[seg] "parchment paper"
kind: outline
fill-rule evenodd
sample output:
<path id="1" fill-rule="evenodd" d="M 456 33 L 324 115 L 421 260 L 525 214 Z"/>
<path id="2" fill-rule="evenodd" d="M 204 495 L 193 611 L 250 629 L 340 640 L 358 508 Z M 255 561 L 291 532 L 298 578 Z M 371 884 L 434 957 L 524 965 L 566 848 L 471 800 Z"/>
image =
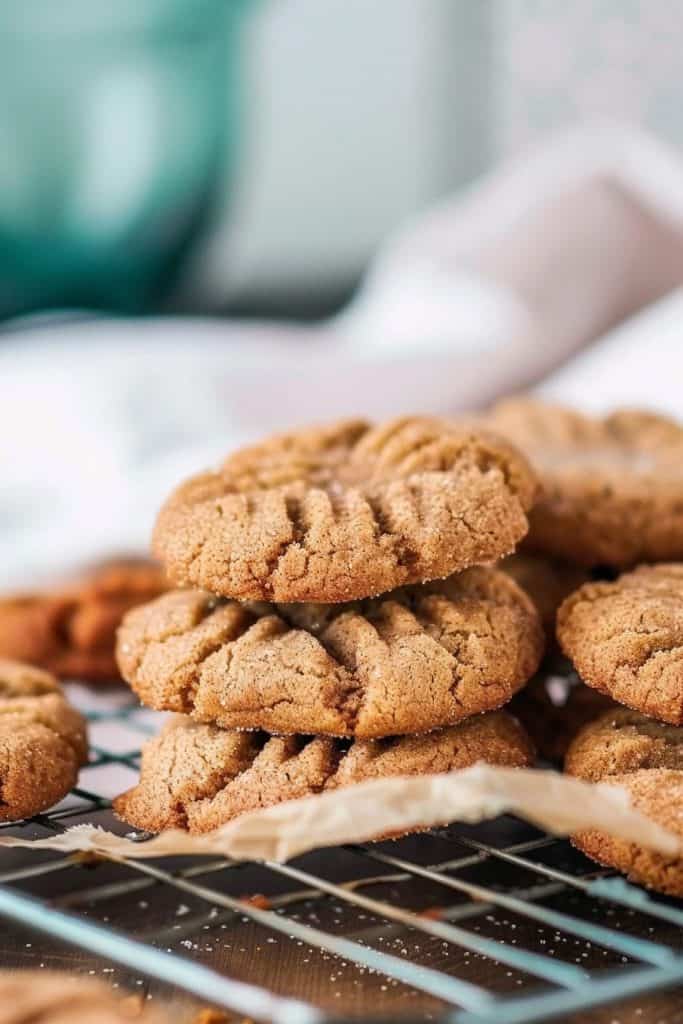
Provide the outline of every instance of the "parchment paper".
<path id="1" fill-rule="evenodd" d="M 682 839 L 632 808 L 626 790 L 604 783 L 592 784 L 550 771 L 502 768 L 479 764 L 462 771 L 438 775 L 375 780 L 242 815 L 212 833 L 196 837 L 171 829 L 145 842 L 137 842 L 89 825 L 78 825 L 57 836 L 36 840 L 0 836 L 0 846 L 69 852 L 86 851 L 114 858 L 150 858 L 171 855 L 221 855 L 234 859 L 284 861 L 315 848 L 375 839 L 389 834 L 461 821 L 473 824 L 508 812 L 561 836 L 585 829 L 596 829 L 648 847 L 672 858 L 683 855 Z"/>

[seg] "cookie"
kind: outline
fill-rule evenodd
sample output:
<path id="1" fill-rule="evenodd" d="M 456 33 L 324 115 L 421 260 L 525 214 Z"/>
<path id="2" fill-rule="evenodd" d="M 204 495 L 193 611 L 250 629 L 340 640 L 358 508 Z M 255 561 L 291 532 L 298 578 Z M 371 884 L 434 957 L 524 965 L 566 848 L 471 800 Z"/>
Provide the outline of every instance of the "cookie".
<path id="1" fill-rule="evenodd" d="M 171 721 L 143 750 L 139 785 L 113 801 L 116 814 L 134 827 L 156 832 L 172 826 L 198 833 L 210 831 L 244 812 L 376 778 L 446 772 L 467 767 L 479 761 L 508 766 L 527 766 L 533 761 L 533 749 L 521 726 L 506 712 L 493 712 L 427 735 L 347 742 L 329 737 L 285 736 L 224 730 L 215 726 L 198 724 L 180 716 Z"/>
<path id="2" fill-rule="evenodd" d="M 555 635 L 555 623 L 557 610 L 565 598 L 588 579 L 588 574 L 584 569 L 525 552 L 519 552 L 511 555 L 500 562 L 498 567 L 510 575 L 531 598 L 537 609 L 548 638 L 554 641 Z"/>
<path id="3" fill-rule="evenodd" d="M 514 697 L 509 707 L 510 711 L 517 716 L 529 734 L 540 757 L 552 762 L 561 763 L 572 740 L 585 725 L 616 705 L 609 698 L 578 681 L 542 671 Z"/>
<path id="4" fill-rule="evenodd" d="M 53 805 L 65 796 L 76 782 L 79 768 L 87 759 L 86 727 L 82 716 L 70 706 L 53 676 L 30 666 L 2 659 L 0 663 L 0 821 L 11 821 L 29 817 Z"/>
<path id="5" fill-rule="evenodd" d="M 683 724 L 683 564 L 663 564 L 654 566 L 643 566 L 610 582 L 586 584 L 568 598 L 558 611 L 557 634 L 561 646 L 587 684 L 617 701 L 645 714 L 675 725 Z"/>
<path id="6" fill-rule="evenodd" d="M 94 682 L 117 680 L 119 676 L 114 654 L 116 630 L 125 612 L 136 605 L 150 600 L 167 589 L 161 568 L 145 560 L 117 559 L 98 566 L 55 591 L 17 595 L 0 598 L 0 656 L 39 665 L 60 677 Z"/>
<path id="7" fill-rule="evenodd" d="M 613 868 L 627 875 L 630 880 L 660 892 L 679 897 L 683 896 L 683 859 L 666 856 L 646 848 L 597 831 L 584 831 L 572 837 L 572 843 L 590 858 L 605 866 Z M 683 842 L 683 817 L 680 810 L 683 805 L 683 771 L 664 768 L 643 770 L 610 776 L 608 781 L 627 790 L 634 806 L 658 824 L 678 835 Z"/>
<path id="8" fill-rule="evenodd" d="M 46 970 L 4 970 L 0 971 L 0 1024 L 127 1024 L 133 1020 L 143 1024 L 162 1024 L 163 1016 L 148 1008 L 140 1009 L 138 1000 L 128 996 L 117 995 L 104 985 L 91 979 L 86 979 L 62 972 Z"/>
<path id="9" fill-rule="evenodd" d="M 516 399 L 499 404 L 486 420 L 527 454 L 540 480 L 541 493 L 530 515 L 529 548 L 572 563 L 588 566 L 604 565 L 625 569 L 640 561 L 651 562 L 683 558 L 683 427 L 667 418 L 643 411 L 618 410 L 602 419 L 589 418 L 576 411 L 527 399 Z"/>
<path id="10" fill-rule="evenodd" d="M 154 549 L 176 583 L 239 599 L 333 603 L 374 596 L 407 584 L 441 578 L 468 567 L 493 561 L 512 550 L 528 529 L 526 513 L 535 495 L 535 479 L 525 459 L 504 441 L 471 424 L 419 417 L 399 419 L 375 428 L 365 421 L 346 421 L 277 436 L 231 455 L 218 470 L 191 478 L 170 497 L 160 513 L 154 533 Z"/>
<path id="11" fill-rule="evenodd" d="M 173 592 L 128 613 L 119 632 L 118 655 L 121 672 L 144 703 L 154 708 L 190 714 L 197 720 L 231 728 L 369 738 L 429 731 L 505 704 L 536 670 L 543 650 L 543 636 L 537 614 L 528 596 L 505 574 L 490 568 L 475 568 L 436 583 L 405 588 L 376 599 L 341 605 L 286 604 L 242 604 L 194 590 Z"/>
<path id="12" fill-rule="evenodd" d="M 683 728 L 662 723 L 627 708 L 615 706 L 584 727 L 573 740 L 567 752 L 565 770 L 570 774 L 592 781 L 597 781 L 611 776 L 649 769 L 671 769 L 683 771 Z"/>
<path id="13" fill-rule="evenodd" d="M 636 807 L 658 823 L 683 837 L 683 817 L 680 812 L 683 802 L 683 729 L 655 721 L 629 709 L 617 707 L 590 723 L 575 737 L 567 753 L 565 769 L 568 773 L 590 781 L 604 780 L 627 789 Z M 591 858 L 625 873 L 633 880 L 656 890 L 679 896 L 683 895 L 683 859 L 666 858 L 655 852 L 593 830 L 572 837 L 572 842 Z"/>

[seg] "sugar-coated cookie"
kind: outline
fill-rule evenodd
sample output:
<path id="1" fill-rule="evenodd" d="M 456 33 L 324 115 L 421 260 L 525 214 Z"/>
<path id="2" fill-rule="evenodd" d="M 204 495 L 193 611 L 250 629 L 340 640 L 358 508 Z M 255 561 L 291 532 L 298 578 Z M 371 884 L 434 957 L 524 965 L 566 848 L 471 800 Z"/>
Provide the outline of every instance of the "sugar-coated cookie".
<path id="1" fill-rule="evenodd" d="M 568 773 L 592 781 L 606 781 L 623 787 L 629 792 L 635 806 L 659 824 L 683 837 L 683 728 L 664 724 L 626 708 L 616 707 L 589 724 L 575 737 L 566 755 L 565 769 Z M 640 884 L 672 895 L 683 896 L 683 858 L 668 858 L 648 849 L 593 830 L 580 833 L 572 837 L 572 842 L 592 859 L 623 872 Z"/>
<path id="2" fill-rule="evenodd" d="M 616 705 L 582 728 L 569 746 L 565 761 L 565 770 L 570 774 L 592 781 L 596 781 L 612 776 L 647 769 L 672 769 L 683 770 L 683 728 L 656 721 L 630 709 Z"/>
<path id="3" fill-rule="evenodd" d="M 536 481 L 525 459 L 505 441 L 477 426 L 438 418 L 402 418 L 377 427 L 363 421 L 344 421 L 276 436 L 231 455 L 217 471 L 196 476 L 180 486 L 161 509 L 154 535 L 154 549 L 177 585 L 198 587 L 231 598 L 277 601 L 341 602 L 380 594 L 404 585 L 444 577 L 469 566 L 487 563 L 511 552 L 527 530 L 527 512 L 535 495 Z"/>
<path id="4" fill-rule="evenodd" d="M 512 399 L 499 404 L 486 419 L 492 428 L 504 434 L 528 456 L 540 480 L 541 493 L 530 515 L 529 548 L 577 565 L 627 567 L 640 562 L 683 559 L 683 427 L 668 418 L 644 411 L 618 410 L 603 418 L 591 418 L 576 411 L 528 399 Z"/>
<path id="5" fill-rule="evenodd" d="M 340 605 L 285 604 L 242 604 L 194 590 L 173 592 L 128 613 L 119 632 L 118 655 L 122 674 L 143 702 L 155 708 L 191 714 L 194 719 L 228 728 L 259 729 L 281 733 L 308 733 L 367 738 L 429 731 L 505 704 L 536 670 L 545 644 L 537 613 L 529 597 L 506 574 L 492 568 L 475 568 L 440 582 L 404 588 L 374 600 Z"/>
<path id="6" fill-rule="evenodd" d="M 587 684 L 617 701 L 645 714 L 675 725 L 683 724 L 683 564 L 663 564 L 640 567 L 619 577 L 614 582 L 587 583 L 565 600 L 558 612 L 557 633 L 561 646 Z"/>
<path id="7" fill-rule="evenodd" d="M 660 892 L 679 897 L 683 897 L 683 858 L 668 857 L 642 846 L 596 831 L 586 831 L 572 836 L 572 843 L 589 857 L 601 864 L 624 873 L 633 881 Z M 683 817 L 680 812 L 683 805 L 683 770 L 661 768 L 642 770 L 610 777 L 606 781 L 627 789 L 635 807 L 661 826 L 677 834 L 683 843 Z"/>
<path id="8" fill-rule="evenodd" d="M 0 659 L 0 821 L 11 821 L 29 817 L 50 807 L 64 797 L 76 782 L 79 768 L 87 758 L 86 726 L 83 718 L 67 701 L 54 677 L 43 671 L 20 663 Z"/>
<path id="9" fill-rule="evenodd" d="M 144 748 L 139 785 L 116 799 L 113 806 L 118 816 L 135 827 L 154 832 L 170 827 L 184 828 L 196 833 L 209 832 L 244 812 L 375 778 L 445 772 L 467 767 L 479 761 L 514 767 L 528 766 L 533 760 L 533 747 L 521 726 L 506 712 L 494 712 L 469 719 L 451 728 L 424 735 L 348 742 L 328 737 L 272 736 L 266 733 L 238 732 L 197 724 L 178 715 Z"/>

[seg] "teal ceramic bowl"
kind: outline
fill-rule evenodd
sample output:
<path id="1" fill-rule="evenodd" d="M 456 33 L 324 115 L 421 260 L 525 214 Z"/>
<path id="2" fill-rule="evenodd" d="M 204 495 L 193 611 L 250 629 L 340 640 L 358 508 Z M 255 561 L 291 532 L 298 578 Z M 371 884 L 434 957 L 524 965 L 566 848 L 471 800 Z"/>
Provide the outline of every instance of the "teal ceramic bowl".
<path id="1" fill-rule="evenodd" d="M 153 309 L 171 291 L 176 274 L 209 216 L 217 184 L 231 175 L 237 129 L 240 30 L 248 4 L 245 0 L 26 0 L 8 0 L 0 6 L 0 216 L 0 318 L 49 308 L 80 307 L 132 312 Z"/>

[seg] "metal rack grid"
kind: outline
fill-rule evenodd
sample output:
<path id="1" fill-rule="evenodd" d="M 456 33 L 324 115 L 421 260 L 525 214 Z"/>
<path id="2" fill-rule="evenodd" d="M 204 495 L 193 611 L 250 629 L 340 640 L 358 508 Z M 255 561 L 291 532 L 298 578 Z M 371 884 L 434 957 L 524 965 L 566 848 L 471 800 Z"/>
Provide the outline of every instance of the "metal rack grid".
<path id="1" fill-rule="evenodd" d="M 443 1020 L 459 1024 L 510 1024 L 568 1017 L 598 1007 L 637 995 L 650 1010 L 660 1005 L 652 994 L 683 983 L 683 908 L 597 870 L 567 844 L 507 818 L 478 829 L 458 826 L 395 842 L 320 851 L 288 864 L 256 864 L 201 858 L 152 862 L 120 859 L 92 865 L 88 858 L 0 850 L 0 916 L 14 923 L 0 932 L 4 963 L 63 965 L 72 947 L 78 950 L 78 969 L 106 973 L 118 982 L 163 998 L 185 992 L 189 1006 L 217 1005 L 256 1020 L 309 1024 L 345 1019 Z M 90 718 L 92 755 L 79 787 L 51 813 L 8 828 L 39 837 L 85 820 L 116 828 L 108 798 L 131 783 L 139 767 L 139 744 L 156 726 L 154 714 L 139 708 L 126 693 L 98 694 L 73 686 L 71 696 Z M 640 1002 L 634 1019 L 649 1019 Z"/>

